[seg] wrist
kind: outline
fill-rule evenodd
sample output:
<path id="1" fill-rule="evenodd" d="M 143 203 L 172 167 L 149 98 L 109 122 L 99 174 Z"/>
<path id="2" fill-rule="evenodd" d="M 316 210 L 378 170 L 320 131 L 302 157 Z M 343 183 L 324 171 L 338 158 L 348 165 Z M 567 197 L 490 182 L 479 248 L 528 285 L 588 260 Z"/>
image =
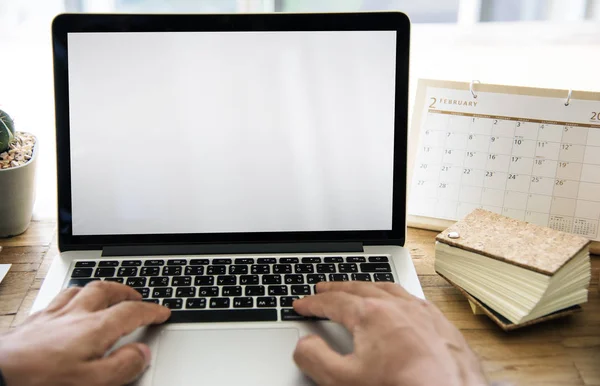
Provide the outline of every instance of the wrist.
<path id="1" fill-rule="evenodd" d="M 16 355 L 12 355 L 6 347 L 2 347 L 2 337 L 0 337 L 0 386 L 13 386 L 22 384 L 19 378 L 19 370 L 15 367 L 19 363 L 12 363 L 16 361 L 11 360 Z"/>

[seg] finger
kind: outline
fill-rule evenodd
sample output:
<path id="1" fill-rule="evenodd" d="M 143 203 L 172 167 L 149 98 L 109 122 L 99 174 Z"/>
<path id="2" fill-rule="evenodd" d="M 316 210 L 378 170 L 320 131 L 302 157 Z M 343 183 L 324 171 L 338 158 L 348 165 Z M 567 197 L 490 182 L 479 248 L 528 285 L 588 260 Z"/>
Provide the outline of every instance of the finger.
<path id="1" fill-rule="evenodd" d="M 81 291 L 82 287 L 71 287 L 60 293 L 52 300 L 46 309 L 47 312 L 53 312 L 61 309 L 65 306 Z"/>
<path id="2" fill-rule="evenodd" d="M 100 281 L 93 281 L 85 286 L 74 299 L 70 302 L 69 307 L 79 308 L 91 311 L 96 311 L 104 309 L 124 301 L 131 300 L 142 300 L 141 294 L 129 286 L 114 282 Z"/>
<path id="3" fill-rule="evenodd" d="M 112 353 L 107 357 L 90 362 L 91 371 L 89 372 L 94 375 L 99 384 L 106 385 L 122 385 L 132 383 L 148 366 L 151 359 L 151 352 L 147 345 L 140 343 L 131 343 L 120 348 Z"/>
<path id="4" fill-rule="evenodd" d="M 317 293 L 322 293 L 334 291 L 349 293 L 357 296 L 364 297 L 389 298 L 393 295 L 377 286 L 375 283 L 367 282 L 360 282 L 319 282 L 316 287 Z"/>
<path id="5" fill-rule="evenodd" d="M 133 301 L 129 301 L 120 303 L 110 308 L 100 311 L 98 317 L 100 325 L 101 333 L 96 332 L 96 336 L 101 340 L 103 348 L 107 349 L 113 345 L 119 338 L 132 332 L 136 329 L 140 327 L 152 324 L 159 324 L 165 322 L 170 316 L 171 312 L 169 308 L 152 303 Z"/>
<path id="6" fill-rule="evenodd" d="M 320 385 L 344 384 L 341 378 L 348 379 L 355 366 L 352 366 L 352 362 L 348 357 L 344 358 L 339 354 L 331 349 L 323 339 L 315 335 L 309 335 L 299 340 L 294 353 L 294 360 L 299 368 L 304 373 Z"/>
<path id="7" fill-rule="evenodd" d="M 294 301 L 293 306 L 297 313 L 306 316 L 315 316 L 323 318 L 327 318 L 335 322 L 340 323 L 352 332 L 361 319 L 363 311 L 362 298 L 348 293 L 335 291 L 336 292 L 327 292 L 302 298 Z"/>

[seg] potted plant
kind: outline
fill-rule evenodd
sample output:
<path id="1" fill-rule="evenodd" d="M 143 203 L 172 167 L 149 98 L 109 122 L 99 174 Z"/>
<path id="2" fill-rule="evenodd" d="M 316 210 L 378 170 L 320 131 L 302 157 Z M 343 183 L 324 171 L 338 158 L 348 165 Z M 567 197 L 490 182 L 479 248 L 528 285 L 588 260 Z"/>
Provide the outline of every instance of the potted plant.
<path id="1" fill-rule="evenodd" d="M 14 122 L 8 114 L 0 109 L 0 237 L 8 237 L 23 233 L 29 225 L 32 215 L 33 206 L 35 198 L 35 169 L 37 154 L 36 137 L 29 133 L 15 131 Z"/>

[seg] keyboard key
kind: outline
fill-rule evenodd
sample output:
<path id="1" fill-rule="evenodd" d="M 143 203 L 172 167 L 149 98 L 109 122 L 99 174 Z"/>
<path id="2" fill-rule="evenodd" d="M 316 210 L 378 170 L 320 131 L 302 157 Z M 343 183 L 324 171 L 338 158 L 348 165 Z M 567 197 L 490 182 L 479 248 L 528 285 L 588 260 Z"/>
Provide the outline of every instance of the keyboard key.
<path id="1" fill-rule="evenodd" d="M 285 275 L 284 278 L 284 283 L 287 284 L 302 284 L 304 283 L 304 279 L 303 275 L 299 274 L 294 274 L 290 275 Z"/>
<path id="2" fill-rule="evenodd" d="M 322 261 L 320 257 L 303 257 L 302 259 L 302 263 L 321 263 Z"/>
<path id="3" fill-rule="evenodd" d="M 252 274 L 269 274 L 271 273 L 270 269 L 270 265 L 253 265 L 252 264 L 251 269 Z"/>
<path id="4" fill-rule="evenodd" d="M 100 280 L 98 279 L 86 278 L 84 279 L 71 279 L 68 284 L 68 287 L 73 287 L 75 286 L 82 287 L 89 283 L 93 281 Z"/>
<path id="5" fill-rule="evenodd" d="M 330 274 L 329 277 L 329 281 L 348 281 L 348 275 L 344 273 L 342 274 Z"/>
<path id="6" fill-rule="evenodd" d="M 75 263 L 75 267 L 83 268 L 88 267 L 94 267 L 96 266 L 96 262 L 94 261 L 80 261 Z"/>
<path id="7" fill-rule="evenodd" d="M 93 272 L 93 268 L 74 268 L 71 275 L 72 278 L 76 278 L 91 277 Z"/>
<path id="8" fill-rule="evenodd" d="M 147 302 L 151 303 L 160 304 L 160 299 L 142 299 L 143 302 Z"/>
<path id="9" fill-rule="evenodd" d="M 280 298 L 280 306 L 283 307 L 292 307 L 293 305 L 293 301 L 300 298 L 297 296 L 284 296 Z"/>
<path id="10" fill-rule="evenodd" d="M 108 261 L 100 261 L 98 265 L 100 267 L 115 267 L 119 266 L 119 262 L 118 261 L 110 260 Z"/>
<path id="11" fill-rule="evenodd" d="M 325 274 L 311 274 L 307 275 L 307 283 L 310 284 L 315 284 L 322 281 L 327 281 Z"/>
<path id="12" fill-rule="evenodd" d="M 230 299 L 228 298 L 213 298 L 209 300 L 210 304 L 210 308 L 229 308 L 230 303 Z"/>
<path id="13" fill-rule="evenodd" d="M 325 257 L 324 260 L 325 263 L 343 263 L 344 261 L 342 257 Z"/>
<path id="14" fill-rule="evenodd" d="M 115 275 L 116 269 L 114 268 L 110 268 L 106 267 L 108 268 L 96 268 L 96 270 L 94 276 L 97 277 L 112 277 Z"/>
<path id="15" fill-rule="evenodd" d="M 287 273 L 292 273 L 292 266 L 288 264 L 277 264 L 273 266 L 273 273 L 278 273 L 282 274 Z"/>
<path id="16" fill-rule="evenodd" d="M 335 264 L 327 263 L 329 264 L 317 264 L 317 272 L 320 273 L 335 273 L 336 271 L 336 269 Z"/>
<path id="17" fill-rule="evenodd" d="M 394 282 L 394 279 L 392 274 L 390 273 L 376 273 L 372 276 L 374 276 L 374 281 L 378 282 L 381 281 L 390 282 Z"/>
<path id="18" fill-rule="evenodd" d="M 126 267 L 137 267 L 142 265 L 142 261 L 138 260 L 124 260 L 123 262 L 122 260 L 121 266 Z"/>
<path id="19" fill-rule="evenodd" d="M 363 256 L 348 256 L 346 259 L 346 260 L 348 263 L 355 262 L 366 262 L 366 258 Z"/>
<path id="20" fill-rule="evenodd" d="M 371 256 L 368 258 L 369 262 L 374 263 L 383 262 L 387 262 L 389 261 L 387 256 Z"/>
<path id="21" fill-rule="evenodd" d="M 142 267 L 140 271 L 140 276 L 158 276 L 160 273 L 160 268 L 158 267 Z"/>
<path id="22" fill-rule="evenodd" d="M 126 277 L 137 276 L 138 270 L 138 268 L 136 267 L 122 267 L 120 268 L 119 268 L 117 276 L 122 277 Z"/>
<path id="23" fill-rule="evenodd" d="M 206 308 L 206 299 L 204 298 L 193 298 L 191 299 L 187 299 L 186 302 L 186 308 L 189 309 L 197 309 Z"/>
<path id="24" fill-rule="evenodd" d="M 220 285 L 236 285 L 237 283 L 236 284 L 237 279 L 236 276 L 230 275 L 226 275 L 228 276 L 218 276 L 217 279 L 217 284 Z"/>
<path id="25" fill-rule="evenodd" d="M 236 308 L 252 308 L 254 303 L 253 302 L 253 298 L 249 297 L 235 297 L 233 301 L 233 307 Z"/>
<path id="26" fill-rule="evenodd" d="M 191 265 L 207 265 L 210 263 L 209 259 L 191 259 L 189 263 Z"/>
<path id="27" fill-rule="evenodd" d="M 361 263 L 360 266 L 361 272 L 391 272 L 391 266 L 387 263 Z"/>
<path id="28" fill-rule="evenodd" d="M 182 274 L 182 267 L 180 266 L 165 266 L 163 269 L 162 274 L 166 276 L 178 276 Z"/>
<path id="29" fill-rule="evenodd" d="M 368 281 L 368 282 L 372 281 L 371 275 L 368 273 L 354 273 L 351 275 L 351 279 L 354 281 Z"/>
<path id="30" fill-rule="evenodd" d="M 210 286 L 214 285 L 214 277 L 212 276 L 196 276 L 194 281 L 194 285 L 197 286 Z"/>
<path id="31" fill-rule="evenodd" d="M 263 286 L 259 286 L 251 285 L 245 287 L 245 296 L 260 296 L 265 295 L 265 287 Z"/>
<path id="32" fill-rule="evenodd" d="M 226 310 L 212 309 L 210 310 L 205 310 L 191 311 L 187 310 L 181 311 L 173 311 L 167 323 L 180 323 L 203 322 L 243 322 L 266 321 L 277 321 L 277 309 L 230 309 Z"/>
<path id="33" fill-rule="evenodd" d="M 123 284 L 124 282 L 124 278 L 105 278 L 104 281 L 115 282 Z"/>
<path id="34" fill-rule="evenodd" d="M 169 285 L 169 277 L 151 277 L 148 285 L 151 287 L 165 287 Z"/>
<path id="35" fill-rule="evenodd" d="M 277 301 L 275 297 L 258 297 L 257 300 L 257 307 L 260 308 L 267 308 L 276 307 L 277 305 Z"/>
<path id="36" fill-rule="evenodd" d="M 280 258 L 279 263 L 284 264 L 292 264 L 299 263 L 299 259 L 295 257 L 291 257 L 286 258 Z"/>
<path id="37" fill-rule="evenodd" d="M 133 288 L 141 294 L 143 298 L 148 298 L 150 293 L 150 289 L 148 288 Z"/>
<path id="38" fill-rule="evenodd" d="M 165 263 L 165 261 L 161 259 L 153 259 L 149 260 L 146 260 L 144 264 L 144 265 L 148 267 L 153 266 L 163 266 Z"/>
<path id="39" fill-rule="evenodd" d="M 182 286 L 190 286 L 192 285 L 192 281 L 190 276 L 182 276 L 178 277 L 173 277 L 172 280 L 172 286 L 178 287 Z M 208 283 L 204 285 L 212 285 L 212 283 Z M 201 285 L 203 284 L 199 284 L 197 285 Z"/>
<path id="40" fill-rule="evenodd" d="M 351 273 L 358 272 L 358 268 L 356 264 L 354 263 L 344 263 L 338 265 L 339 272 L 343 272 L 341 273 L 347 272 Z"/>
<path id="41" fill-rule="evenodd" d="M 207 297 L 211 297 L 218 296 L 218 287 L 213 287 L 215 286 L 211 287 L 199 287 L 198 294 L 198 296 Z"/>
<path id="42" fill-rule="evenodd" d="M 187 264 L 187 261 L 184 259 L 172 259 L 167 261 L 167 265 L 170 266 L 183 266 Z"/>
<path id="43" fill-rule="evenodd" d="M 306 317 L 299 314 L 294 311 L 294 309 L 290 308 L 283 308 L 285 309 L 281 309 L 281 320 L 284 321 L 288 321 L 309 320 L 318 320 L 318 318 L 312 317 Z"/>
<path id="44" fill-rule="evenodd" d="M 270 285 L 272 286 L 268 286 L 268 295 L 288 295 L 288 289 L 286 285 Z"/>
<path id="45" fill-rule="evenodd" d="M 231 265 L 229 268 L 229 274 L 232 275 L 248 274 L 248 266 L 246 265 Z"/>
<path id="46" fill-rule="evenodd" d="M 314 272 L 314 268 L 312 264 L 296 264 L 295 267 L 295 273 L 312 273 Z"/>
<path id="47" fill-rule="evenodd" d="M 262 278 L 262 284 L 281 284 L 282 282 L 281 276 L 279 275 L 263 275 Z"/>
<path id="48" fill-rule="evenodd" d="M 165 288 L 154 288 L 152 291 L 152 297 L 155 298 L 168 298 L 172 297 L 173 288 L 167 287 Z M 137 291 L 141 290 L 138 288 L 136 288 Z"/>
<path id="49" fill-rule="evenodd" d="M 277 263 L 277 259 L 275 258 L 258 258 L 257 263 L 260 264 L 273 264 Z"/>
<path id="50" fill-rule="evenodd" d="M 204 266 L 186 266 L 185 269 L 185 275 L 203 275 L 204 273 Z"/>
<path id="51" fill-rule="evenodd" d="M 254 259 L 252 258 L 237 258 L 234 260 L 234 264 L 254 264 Z"/>
<path id="52" fill-rule="evenodd" d="M 292 285 L 291 288 L 291 294 L 294 295 L 310 295 L 311 293 L 310 286 L 306 285 Z"/>
<path id="53" fill-rule="evenodd" d="M 194 287 L 180 287 L 176 288 L 176 297 L 182 297 L 186 298 L 190 297 L 194 297 L 196 293 L 196 288 Z"/>
<path id="54" fill-rule="evenodd" d="M 259 276 L 257 275 L 244 275 L 240 276 L 240 284 L 243 285 L 254 285 L 259 284 Z"/>
<path id="55" fill-rule="evenodd" d="M 226 286 L 222 287 L 222 296 L 242 296 L 242 287 L 240 286 Z"/>
<path id="56" fill-rule="evenodd" d="M 224 265 L 212 265 L 207 267 L 207 274 L 210 275 L 224 275 L 226 272 L 226 266 Z M 201 268 L 203 267 L 198 267 Z"/>
<path id="57" fill-rule="evenodd" d="M 144 287 L 146 284 L 147 278 L 145 277 L 136 277 L 130 278 L 132 277 L 128 278 L 127 277 L 126 285 L 130 286 L 131 287 Z"/>
<path id="58" fill-rule="evenodd" d="M 182 299 L 177 298 L 174 298 L 170 299 L 163 299 L 162 304 L 162 305 L 171 309 L 181 309 L 183 305 L 183 303 Z"/>
<path id="59" fill-rule="evenodd" d="M 232 264 L 232 260 L 227 258 L 215 258 L 217 259 L 212 259 L 212 264 L 215 265 L 227 265 Z"/>

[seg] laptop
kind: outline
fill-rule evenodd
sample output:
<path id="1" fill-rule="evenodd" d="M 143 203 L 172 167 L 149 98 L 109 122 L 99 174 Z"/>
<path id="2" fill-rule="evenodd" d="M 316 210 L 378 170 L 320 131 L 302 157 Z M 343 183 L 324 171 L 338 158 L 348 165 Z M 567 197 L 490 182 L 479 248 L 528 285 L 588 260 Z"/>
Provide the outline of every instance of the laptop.
<path id="1" fill-rule="evenodd" d="M 62 289 L 99 280 L 116 281 L 135 288 L 145 300 L 171 307 L 172 315 L 166 325 L 139 329 L 119 342 L 145 341 L 153 351 L 152 365 L 135 384 L 141 385 L 225 385 L 311 385 L 311 381 L 296 368 L 291 355 L 300 336 L 318 333 L 340 353 L 352 352 L 352 338 L 345 329 L 329 321 L 307 319 L 293 312 L 293 299 L 314 294 L 317 281 L 385 281 L 398 283 L 415 296 L 424 297 L 408 250 L 403 247 L 406 237 L 406 203 L 409 22 L 403 13 L 358 13 L 354 14 L 126 15 L 61 14 L 54 20 L 52 28 L 55 81 L 58 185 L 58 240 L 60 255 L 54 260 L 32 310 L 43 309 Z"/>

